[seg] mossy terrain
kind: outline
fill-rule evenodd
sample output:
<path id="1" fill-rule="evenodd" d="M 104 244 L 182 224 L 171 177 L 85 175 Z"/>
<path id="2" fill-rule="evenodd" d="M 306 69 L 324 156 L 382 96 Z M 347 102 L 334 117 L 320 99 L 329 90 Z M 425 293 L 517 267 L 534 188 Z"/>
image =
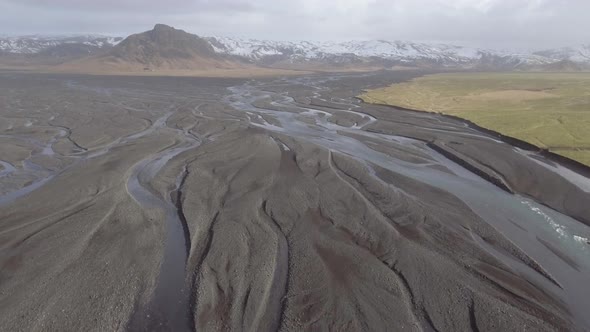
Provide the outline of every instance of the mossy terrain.
<path id="1" fill-rule="evenodd" d="M 408 82 L 366 92 L 361 97 L 365 102 L 385 104 L 452 115 L 469 120 L 480 126 L 520 139 L 590 166 L 590 73 L 459 73 L 455 74 L 440 74 L 421 77 Z"/>

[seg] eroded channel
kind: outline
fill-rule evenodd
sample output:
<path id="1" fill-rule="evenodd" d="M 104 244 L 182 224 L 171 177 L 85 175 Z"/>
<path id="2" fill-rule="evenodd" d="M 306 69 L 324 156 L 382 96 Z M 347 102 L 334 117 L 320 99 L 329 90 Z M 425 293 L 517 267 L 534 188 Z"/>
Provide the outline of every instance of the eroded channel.
<path id="1" fill-rule="evenodd" d="M 422 142 L 411 141 L 406 138 L 393 135 L 376 134 L 363 130 L 363 126 L 341 126 L 327 120 L 331 113 L 315 109 L 310 105 L 301 105 L 285 92 L 279 93 L 267 90 L 273 83 L 259 83 L 252 81 L 243 85 L 230 88 L 231 95 L 225 100 L 235 108 L 247 112 L 252 125 L 322 146 L 332 151 L 342 153 L 363 161 L 370 167 L 374 165 L 441 189 L 454 195 L 463 201 L 478 215 L 522 250 L 541 266 L 558 285 L 549 282 L 537 272 L 511 261 L 480 241 L 474 241 L 480 243 L 483 250 L 512 266 L 528 280 L 566 303 L 580 328 L 590 328 L 590 319 L 586 313 L 586 308 L 590 307 L 590 289 L 586 286 L 590 277 L 590 228 L 578 221 L 525 197 L 508 193 L 435 152 Z M 432 162 L 443 166 L 452 172 L 447 172 L 402 160 L 370 148 L 366 143 L 355 137 L 362 137 L 397 145 L 401 149 L 410 149 L 432 157 Z M 292 79 L 292 85 L 307 85 L 311 91 L 317 91 L 322 83 L 310 80 Z M 557 255 L 551 248 L 558 248 L 575 261 L 577 269 Z M 346 110 L 356 109 L 353 99 L 345 106 L 341 99 L 339 103 Z M 469 135 L 486 136 L 470 131 Z M 286 83 L 285 79 L 276 83 Z M 264 119 L 273 119 L 272 123 Z"/>

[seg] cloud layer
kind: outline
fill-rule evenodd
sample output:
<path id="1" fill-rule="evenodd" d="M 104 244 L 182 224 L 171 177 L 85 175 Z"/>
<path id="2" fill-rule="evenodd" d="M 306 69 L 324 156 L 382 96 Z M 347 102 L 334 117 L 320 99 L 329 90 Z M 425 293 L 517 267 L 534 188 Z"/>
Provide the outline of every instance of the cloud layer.
<path id="1" fill-rule="evenodd" d="M 63 33 L 90 33 L 125 34 L 147 30 L 156 23 L 166 23 L 200 35 L 222 35 L 242 37 L 290 40 L 331 40 L 376 39 L 454 42 L 479 46 L 536 48 L 585 43 L 590 43 L 590 21 L 586 18 L 590 10 L 590 1 L 582 0 L 317 0 L 171 0 L 164 1 L 144 0 L 0 0 L 0 34 Z"/>

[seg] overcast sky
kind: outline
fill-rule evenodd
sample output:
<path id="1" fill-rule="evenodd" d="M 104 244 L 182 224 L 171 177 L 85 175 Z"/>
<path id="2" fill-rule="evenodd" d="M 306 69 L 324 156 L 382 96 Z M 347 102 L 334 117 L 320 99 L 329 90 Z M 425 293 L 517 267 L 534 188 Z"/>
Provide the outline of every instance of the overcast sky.
<path id="1" fill-rule="evenodd" d="M 538 48 L 590 43 L 590 0 L 224 0 L 0 0 L 0 34 L 7 35 L 35 34 L 96 33 L 122 36 L 151 29 L 155 23 L 164 23 L 203 36 L 225 36 L 283 40 L 357 40 L 378 39 L 449 42 L 482 47 Z"/>

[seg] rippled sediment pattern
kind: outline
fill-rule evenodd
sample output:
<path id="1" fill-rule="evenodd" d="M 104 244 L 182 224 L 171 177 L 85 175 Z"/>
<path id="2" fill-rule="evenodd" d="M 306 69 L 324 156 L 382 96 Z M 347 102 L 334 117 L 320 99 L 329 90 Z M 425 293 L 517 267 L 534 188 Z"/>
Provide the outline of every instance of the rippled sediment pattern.
<path id="1" fill-rule="evenodd" d="M 586 329 L 590 325 L 584 311 L 589 305 L 590 245 L 588 179 L 530 151 L 516 149 L 453 119 L 362 104 L 353 97 L 363 89 L 409 78 L 414 72 L 314 76 L 258 80 L 97 77 L 2 74 L 0 81 L 0 145 L 3 151 L 0 172 L 0 308 L 1 329 L 202 330 L 523 330 Z"/>

